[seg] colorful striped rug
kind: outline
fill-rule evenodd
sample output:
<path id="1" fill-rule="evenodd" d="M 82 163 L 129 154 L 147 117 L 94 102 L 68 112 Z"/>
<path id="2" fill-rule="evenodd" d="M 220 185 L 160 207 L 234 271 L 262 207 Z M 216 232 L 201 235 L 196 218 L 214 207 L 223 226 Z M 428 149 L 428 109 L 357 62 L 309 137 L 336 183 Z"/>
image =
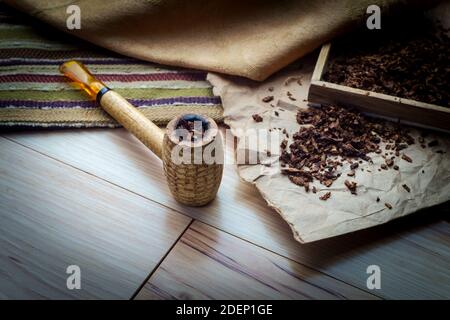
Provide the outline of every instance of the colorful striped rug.
<path id="1" fill-rule="evenodd" d="M 104 82 L 126 98 L 149 118 L 159 124 L 164 124 L 179 114 L 187 112 L 203 113 L 218 121 L 222 121 L 222 110 L 220 98 L 213 95 L 211 85 L 206 80 L 206 73 L 202 71 L 189 70 L 158 65 L 122 56 L 91 45 L 48 27 L 5 6 L 0 3 L 0 127 L 114 127 L 119 125 L 99 108 L 94 101 L 90 101 L 87 96 L 58 73 L 58 66 L 63 62 L 70 59 L 76 59 L 84 63 Z"/>

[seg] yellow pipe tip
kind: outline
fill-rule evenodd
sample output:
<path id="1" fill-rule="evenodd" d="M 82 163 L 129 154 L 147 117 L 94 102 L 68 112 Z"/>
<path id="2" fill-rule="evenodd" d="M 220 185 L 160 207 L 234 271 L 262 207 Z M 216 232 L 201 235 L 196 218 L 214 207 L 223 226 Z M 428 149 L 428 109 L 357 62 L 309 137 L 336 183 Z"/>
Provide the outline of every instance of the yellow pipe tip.
<path id="1" fill-rule="evenodd" d="M 59 71 L 74 82 L 80 85 L 83 90 L 88 93 L 88 94 L 92 99 L 96 99 L 97 94 L 102 88 L 106 87 L 101 81 L 95 78 L 86 66 L 85 66 L 80 62 L 74 60 L 70 60 L 60 65 Z"/>

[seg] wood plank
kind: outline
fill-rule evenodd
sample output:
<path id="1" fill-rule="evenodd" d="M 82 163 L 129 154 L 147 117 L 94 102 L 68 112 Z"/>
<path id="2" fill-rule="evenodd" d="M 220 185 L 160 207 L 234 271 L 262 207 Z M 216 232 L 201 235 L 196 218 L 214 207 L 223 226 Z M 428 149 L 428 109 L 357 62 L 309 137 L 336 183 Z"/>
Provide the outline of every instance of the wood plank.
<path id="1" fill-rule="evenodd" d="M 382 288 L 377 294 L 387 298 L 450 298 L 450 236 L 447 222 L 441 220 L 450 213 L 449 205 L 431 209 L 386 225 L 344 236 L 306 245 L 302 245 L 294 241 L 289 227 L 277 214 L 267 206 L 254 187 L 241 182 L 233 165 L 225 165 L 223 181 L 216 200 L 208 206 L 200 208 L 191 208 L 180 206 L 171 197 L 161 169 L 161 163 L 142 145 L 122 129 L 108 130 L 75 130 L 10 133 L 8 137 L 83 170 L 175 209 L 185 214 L 289 258 L 312 267 L 365 290 L 367 277 L 366 268 L 373 263 L 382 266 L 383 276 L 390 281 L 383 282 Z M 227 157 L 233 157 L 233 147 L 228 144 Z M 415 235 L 419 245 L 406 239 Z M 429 250 L 423 247 L 422 242 L 428 243 Z"/>
<path id="2" fill-rule="evenodd" d="M 328 59 L 330 53 L 331 45 L 332 44 L 328 43 L 322 46 L 314 69 L 313 74 L 311 78 L 311 82 L 320 81 L 322 80 L 322 78 Z"/>
<path id="3" fill-rule="evenodd" d="M 136 297 L 136 299 L 292 299 L 377 299 L 377 297 L 325 275 L 244 241 L 221 231 L 196 221 L 192 224 Z"/>
<path id="4" fill-rule="evenodd" d="M 311 82 L 308 96 L 308 100 L 315 103 L 326 104 L 334 104 L 352 107 L 356 108 L 362 111 L 376 114 L 392 118 L 396 118 L 408 122 L 408 124 L 423 127 L 434 128 L 447 131 L 450 131 L 450 108 L 441 107 L 412 100 L 394 97 L 387 95 L 348 87 L 328 82 L 320 81 Z"/>
<path id="5" fill-rule="evenodd" d="M 102 298 L 125 299 L 131 297 L 189 224 L 190 219 L 169 209 L 42 155 L 8 140 L 0 137 L 0 299 L 35 299 Z M 70 265 L 78 265 L 81 270 L 81 290 L 68 290 L 66 284 L 66 268 Z"/>

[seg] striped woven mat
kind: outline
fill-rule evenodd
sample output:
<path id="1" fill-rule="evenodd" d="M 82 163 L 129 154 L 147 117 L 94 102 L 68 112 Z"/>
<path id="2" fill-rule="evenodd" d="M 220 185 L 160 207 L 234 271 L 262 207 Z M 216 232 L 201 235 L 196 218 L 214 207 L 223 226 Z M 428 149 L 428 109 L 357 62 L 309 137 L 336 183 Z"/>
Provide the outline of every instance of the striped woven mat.
<path id="1" fill-rule="evenodd" d="M 174 68 L 153 64 L 122 56 L 99 48 L 50 28 L 0 3 L 0 127 L 114 127 L 119 125 L 104 112 L 80 90 L 59 74 L 58 67 L 65 60 L 76 59 L 84 63 L 104 82 L 126 98 L 149 118 L 159 124 L 164 124 L 177 115 L 188 112 L 205 114 L 218 121 L 222 120 L 222 109 L 219 98 L 213 95 L 211 86 L 206 80 L 206 72 Z"/>

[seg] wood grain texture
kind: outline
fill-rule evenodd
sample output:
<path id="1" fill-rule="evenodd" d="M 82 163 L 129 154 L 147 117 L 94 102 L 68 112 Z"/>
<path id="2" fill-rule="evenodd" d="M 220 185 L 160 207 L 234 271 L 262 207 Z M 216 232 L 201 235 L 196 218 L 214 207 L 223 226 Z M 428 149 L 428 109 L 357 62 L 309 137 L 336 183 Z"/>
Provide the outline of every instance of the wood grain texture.
<path id="1" fill-rule="evenodd" d="M 326 70 L 326 66 L 328 59 L 330 53 L 331 45 L 330 43 L 326 43 L 321 47 L 313 73 L 311 78 L 311 82 L 321 81 L 323 75 Z"/>
<path id="2" fill-rule="evenodd" d="M 382 266 L 383 276 L 386 280 L 377 294 L 386 298 L 450 298 L 450 229 L 448 223 L 442 220 L 450 213 L 449 204 L 426 210 L 383 226 L 331 239 L 305 245 L 301 245 L 293 240 L 289 227 L 274 211 L 267 207 L 255 188 L 241 182 L 233 165 L 225 165 L 223 180 L 216 199 L 206 207 L 198 208 L 190 208 L 179 205 L 171 196 L 166 184 L 161 162 L 144 146 L 122 129 L 112 130 L 85 130 L 9 133 L 7 137 L 27 146 L 56 158 L 75 167 L 132 191 L 260 246 L 325 273 L 362 289 L 366 289 L 367 267 L 373 263 Z M 233 157 L 233 146 L 228 144 L 226 157 Z"/>
<path id="3" fill-rule="evenodd" d="M 141 112 L 115 91 L 109 90 L 101 98 L 100 103 L 104 110 L 119 123 L 129 131 L 150 149 L 157 156 L 161 158 L 162 156 L 163 140 L 164 132 Z"/>
<path id="4" fill-rule="evenodd" d="M 107 298 L 129 299 L 174 243 L 190 222 L 189 218 L 101 180 L 0 137 L 0 299 L 95 298 Z M 68 290 L 66 286 L 66 268 L 70 265 L 78 265 L 81 270 L 81 290 Z"/>
<path id="5" fill-rule="evenodd" d="M 152 276 L 137 296 L 137 299 L 287 299 L 376 299 L 377 297 L 287 259 L 216 229 L 199 222 L 194 222 Z"/>

